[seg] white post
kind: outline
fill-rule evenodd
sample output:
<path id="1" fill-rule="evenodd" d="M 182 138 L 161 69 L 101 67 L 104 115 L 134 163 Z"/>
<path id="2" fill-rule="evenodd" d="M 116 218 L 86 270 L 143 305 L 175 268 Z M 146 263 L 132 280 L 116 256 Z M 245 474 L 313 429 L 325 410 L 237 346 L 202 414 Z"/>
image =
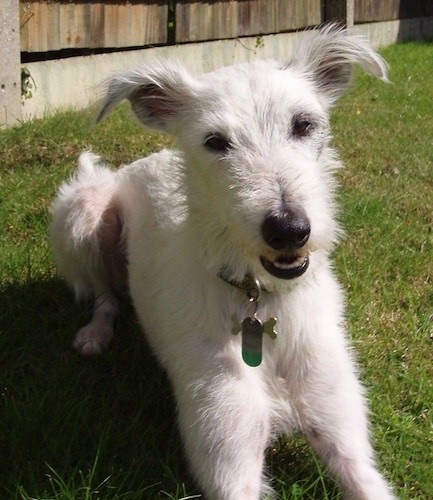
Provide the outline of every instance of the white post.
<path id="1" fill-rule="evenodd" d="M 0 5 L 0 113 L 0 129 L 14 125 L 20 122 L 22 117 L 21 94 L 20 44 L 19 9 L 19 0 L 1 0 Z"/>

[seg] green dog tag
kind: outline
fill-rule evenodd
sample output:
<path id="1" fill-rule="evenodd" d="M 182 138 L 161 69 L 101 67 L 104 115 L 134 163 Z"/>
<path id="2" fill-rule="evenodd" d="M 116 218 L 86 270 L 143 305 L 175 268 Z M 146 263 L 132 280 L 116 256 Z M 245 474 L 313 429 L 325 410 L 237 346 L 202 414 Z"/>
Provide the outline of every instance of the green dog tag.
<path id="1" fill-rule="evenodd" d="M 261 320 L 255 317 L 246 317 L 242 323 L 242 357 L 246 364 L 252 367 L 255 367 L 260 365 L 262 361 L 262 344 L 264 328 Z"/>
<path id="2" fill-rule="evenodd" d="M 277 322 L 276 318 L 272 317 L 264 323 L 254 315 L 253 317 L 247 317 L 240 324 L 235 317 L 231 318 L 233 322 L 232 333 L 236 335 L 241 332 L 242 334 L 242 358 L 246 364 L 252 367 L 256 367 L 260 365 L 262 361 L 262 350 L 263 334 L 267 334 L 271 339 L 275 339 L 277 335 L 275 328 Z"/>

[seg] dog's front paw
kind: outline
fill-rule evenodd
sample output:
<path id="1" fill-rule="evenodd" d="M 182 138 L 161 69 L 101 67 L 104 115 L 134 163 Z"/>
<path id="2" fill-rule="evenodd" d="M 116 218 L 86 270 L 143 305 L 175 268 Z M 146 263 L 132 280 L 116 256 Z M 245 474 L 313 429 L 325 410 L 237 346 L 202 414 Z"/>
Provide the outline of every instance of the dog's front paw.
<path id="1" fill-rule="evenodd" d="M 73 344 L 73 348 L 81 355 L 85 357 L 90 356 L 98 355 L 106 350 L 112 338 L 113 334 L 112 328 L 107 325 L 102 326 L 97 324 L 90 323 L 79 330 L 75 337 Z"/>

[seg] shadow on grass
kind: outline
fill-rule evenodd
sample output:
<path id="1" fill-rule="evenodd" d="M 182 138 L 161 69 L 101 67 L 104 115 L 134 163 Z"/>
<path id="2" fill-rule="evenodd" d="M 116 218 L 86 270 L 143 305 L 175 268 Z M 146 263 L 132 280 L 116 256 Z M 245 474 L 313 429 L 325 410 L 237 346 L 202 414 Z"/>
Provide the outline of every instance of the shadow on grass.
<path id="1" fill-rule="evenodd" d="M 0 329 L 2 410 L 0 440 L 0 490 L 2 498 L 18 497 L 17 488 L 22 488 L 28 495 L 53 497 L 56 489 L 76 491 L 85 486 L 94 489 L 103 482 L 102 498 L 115 498 L 122 494 L 137 492 L 135 498 L 158 498 L 162 489 L 173 495 L 187 478 L 175 422 L 175 410 L 168 381 L 144 341 L 130 305 L 122 312 L 116 327 L 116 336 L 111 349 L 99 358 L 82 359 L 72 351 L 70 346 L 74 333 L 88 321 L 89 308 L 74 304 L 70 293 L 58 280 L 45 280 L 22 286 L 9 286 L 0 293 Z M 53 484 L 53 472 L 58 478 Z"/>
<path id="2" fill-rule="evenodd" d="M 70 293 L 61 282 L 53 279 L 33 282 L 23 286 L 10 286 L 0 293 L 0 328 L 2 412 L 0 438 L 0 498 L 88 498 L 91 491 L 99 498 L 180 498 L 197 493 L 187 472 L 175 421 L 175 408 L 168 380 L 151 353 L 142 335 L 131 306 L 125 306 L 117 322 L 116 335 L 110 350 L 100 357 L 83 359 L 73 352 L 70 347 L 74 333 L 89 320 L 90 308 L 74 304 Z M 310 450 L 301 439 L 296 437 L 288 442 L 280 439 L 268 454 L 268 463 L 280 498 L 324 498 L 323 490 L 333 491 L 333 483 L 326 479 L 316 480 L 321 473 Z"/>

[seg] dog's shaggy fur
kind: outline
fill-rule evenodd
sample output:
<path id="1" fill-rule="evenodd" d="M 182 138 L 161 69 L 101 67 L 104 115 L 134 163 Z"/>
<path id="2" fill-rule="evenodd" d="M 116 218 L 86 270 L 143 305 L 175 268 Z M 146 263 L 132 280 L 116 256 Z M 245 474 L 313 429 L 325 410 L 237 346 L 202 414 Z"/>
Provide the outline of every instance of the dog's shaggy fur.
<path id="1" fill-rule="evenodd" d="M 254 500 L 272 491 L 264 473 L 264 451 L 275 436 L 298 428 L 340 481 L 347 498 L 385 500 L 393 497 L 389 486 L 376 469 L 369 440 L 366 405 L 344 330 L 344 298 L 331 270 L 330 255 L 340 233 L 335 214 L 333 171 L 341 165 L 330 145 L 329 114 L 331 106 L 350 84 L 353 62 L 381 79 L 387 80 L 387 63 L 365 41 L 331 26 L 308 34 L 288 64 L 270 60 L 232 66 L 194 77 L 178 64 L 162 63 L 112 78 L 99 118 L 103 118 L 121 99 L 128 98 L 138 119 L 147 126 L 172 134 L 178 141 L 179 151 L 164 150 L 113 172 L 101 164 L 99 157 L 83 152 L 76 176 L 62 186 L 52 208 L 51 240 L 58 268 L 79 297 L 96 301 L 92 321 L 78 332 L 73 345 L 83 355 L 99 354 L 111 340 L 119 297 L 129 292 L 148 340 L 170 377 L 177 402 L 179 426 L 193 475 L 208 499 Z M 253 316 L 255 304 L 259 320 L 277 317 L 277 339 L 263 335 L 263 362 L 255 368 L 242 359 L 242 340 L 249 332 L 232 335 L 233 322 Z M 246 277 L 257 281 L 262 293 L 259 301 L 253 304 L 256 291 L 245 292 Z"/>

